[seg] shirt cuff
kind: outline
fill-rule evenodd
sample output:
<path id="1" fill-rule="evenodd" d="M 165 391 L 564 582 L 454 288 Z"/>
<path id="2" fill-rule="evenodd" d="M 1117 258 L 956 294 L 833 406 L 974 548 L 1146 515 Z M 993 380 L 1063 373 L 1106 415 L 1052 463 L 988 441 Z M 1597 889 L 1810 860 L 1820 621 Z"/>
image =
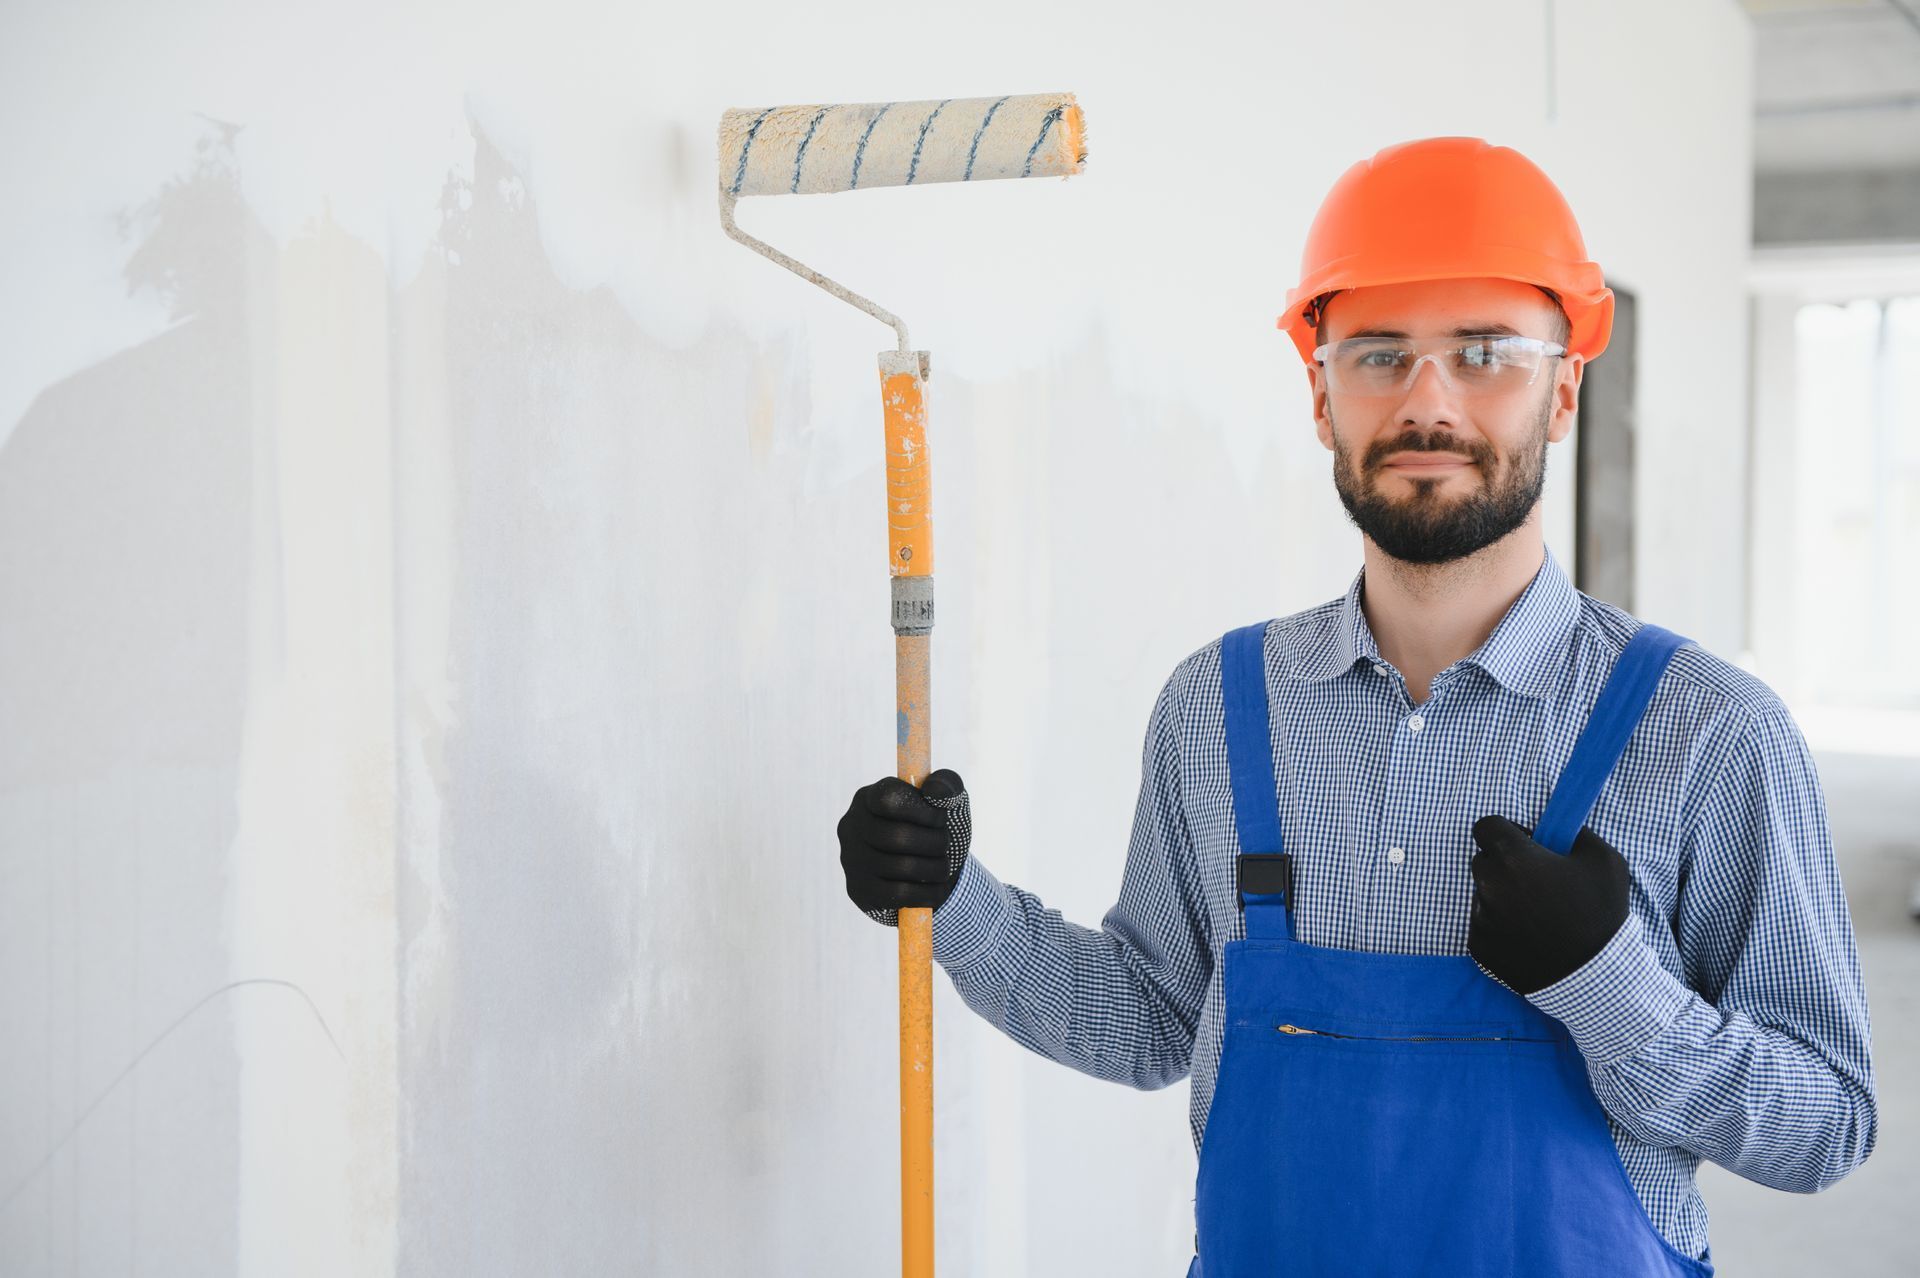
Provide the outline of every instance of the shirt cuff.
<path id="1" fill-rule="evenodd" d="M 969 855 L 950 895 L 932 914 L 932 958 L 951 974 L 967 968 L 995 951 L 1009 933 L 1013 912 L 1003 885 L 976 857 Z"/>
<path id="2" fill-rule="evenodd" d="M 1532 1005 L 1563 1022 L 1582 1055 L 1594 1066 L 1606 1066 L 1638 1052 L 1677 1018 L 1696 994 L 1662 965 L 1657 955 L 1642 937 L 1638 918 L 1632 913 L 1596 955 L 1568 976 L 1525 997 Z"/>

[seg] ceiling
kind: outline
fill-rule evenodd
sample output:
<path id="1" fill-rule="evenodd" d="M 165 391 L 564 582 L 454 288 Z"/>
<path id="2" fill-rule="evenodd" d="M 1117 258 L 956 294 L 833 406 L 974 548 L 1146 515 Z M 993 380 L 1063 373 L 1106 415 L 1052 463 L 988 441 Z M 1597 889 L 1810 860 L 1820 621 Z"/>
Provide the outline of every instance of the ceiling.
<path id="1" fill-rule="evenodd" d="M 1755 28 L 1755 168 L 1759 174 L 1840 170 L 1920 169 L 1920 0 L 1741 0 Z"/>

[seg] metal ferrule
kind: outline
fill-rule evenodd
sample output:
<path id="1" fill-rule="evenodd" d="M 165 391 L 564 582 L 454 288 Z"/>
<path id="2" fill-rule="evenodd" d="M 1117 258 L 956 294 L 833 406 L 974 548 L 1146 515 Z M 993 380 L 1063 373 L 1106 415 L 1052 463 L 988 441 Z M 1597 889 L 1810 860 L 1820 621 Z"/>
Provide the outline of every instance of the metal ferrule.
<path id="1" fill-rule="evenodd" d="M 891 603 L 892 627 L 897 635 L 925 635 L 931 632 L 934 622 L 934 580 L 931 575 L 903 576 L 891 577 Z"/>

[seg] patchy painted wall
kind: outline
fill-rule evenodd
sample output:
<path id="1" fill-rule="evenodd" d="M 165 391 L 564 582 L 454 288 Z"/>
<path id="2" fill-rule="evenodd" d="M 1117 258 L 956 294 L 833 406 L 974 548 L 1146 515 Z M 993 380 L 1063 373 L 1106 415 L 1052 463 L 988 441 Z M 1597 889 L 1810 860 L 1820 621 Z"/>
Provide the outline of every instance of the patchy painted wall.
<path id="1" fill-rule="evenodd" d="M 1150 697 L 1177 659 L 1230 626 L 1331 598 L 1358 567 L 1289 345 L 1272 325 L 1315 203 L 1345 164 L 1410 135 L 1473 132 L 1526 150 L 1569 192 L 1597 258 L 1642 299 L 1642 545 L 1641 611 L 1730 655 L 1739 649 L 1748 129 L 1747 28 L 1734 5 L 1630 4 L 1499 4 L 1459 23 L 1434 6 L 1233 5 L 1169 21 L 1158 5 L 1068 13 L 989 4 L 886 19 L 850 5 L 658 12 L 437 6 L 277 13 L 202 5 L 16 16 L 0 62 L 10 200 L 0 228 L 0 1162 L 0 1268 L 10 1273 L 325 1274 L 895 1272 L 893 938 L 845 901 L 831 830 L 851 790 L 891 768 L 891 676 L 874 357 L 887 331 L 725 240 L 713 209 L 712 128 L 725 106 L 1071 89 L 1088 110 L 1092 162 L 1080 179 L 743 203 L 742 224 L 902 313 L 931 351 L 939 579 L 934 760 L 968 778 L 982 859 L 1081 922 L 1096 923 L 1118 885 Z M 1135 1094 L 1035 1059 L 975 1019 L 936 975 L 941 1266 L 946 1273 L 1181 1273 L 1190 1242 L 1193 1163 L 1182 1088 Z M 1552 458 L 1549 535 L 1569 563 L 1571 451 Z"/>

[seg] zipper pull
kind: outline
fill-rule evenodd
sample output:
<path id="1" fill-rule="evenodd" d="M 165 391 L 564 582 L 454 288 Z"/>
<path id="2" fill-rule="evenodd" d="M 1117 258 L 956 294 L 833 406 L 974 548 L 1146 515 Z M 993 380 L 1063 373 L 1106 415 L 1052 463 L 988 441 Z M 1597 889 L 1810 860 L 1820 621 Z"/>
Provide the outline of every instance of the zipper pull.
<path id="1" fill-rule="evenodd" d="M 1282 1024 L 1275 1027 L 1278 1031 L 1292 1035 L 1297 1035 L 1301 1034 L 1314 1035 L 1320 1032 L 1300 1027 L 1290 1024 Z"/>

